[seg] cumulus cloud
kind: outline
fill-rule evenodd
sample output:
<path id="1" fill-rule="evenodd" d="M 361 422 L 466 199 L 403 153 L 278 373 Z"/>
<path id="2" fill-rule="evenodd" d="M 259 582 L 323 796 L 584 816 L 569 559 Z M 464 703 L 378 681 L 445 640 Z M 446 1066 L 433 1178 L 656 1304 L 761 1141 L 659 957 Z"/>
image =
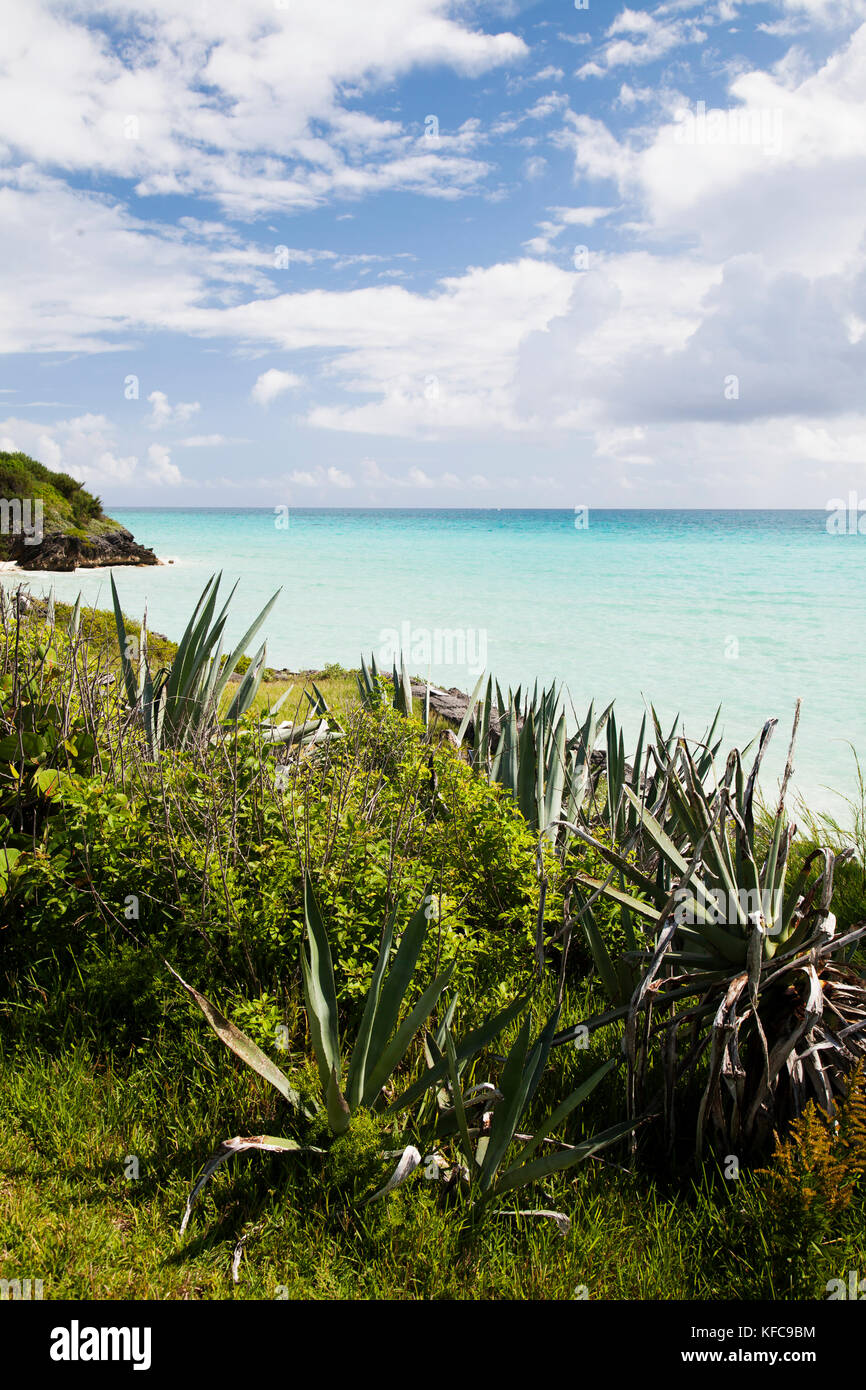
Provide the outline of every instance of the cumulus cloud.
<path id="1" fill-rule="evenodd" d="M 647 11 L 624 8 L 606 30 L 607 41 L 596 58 L 588 61 L 578 69 L 576 75 L 582 78 L 604 75 L 616 67 L 645 65 L 655 61 L 681 45 L 705 42 L 706 32 L 695 20 L 688 18 L 657 18 Z"/>
<path id="2" fill-rule="evenodd" d="M 630 197 L 649 222 L 655 239 L 686 237 L 719 262 L 749 249 L 779 268 L 797 269 L 811 277 L 848 263 L 861 254 L 863 219 L 859 192 L 866 174 L 866 109 L 861 98 L 866 75 L 866 24 L 815 70 L 799 76 L 751 70 L 732 79 L 727 105 L 688 103 L 657 127 L 650 141 L 617 137 L 597 118 L 570 113 L 561 140 L 573 150 L 576 174 L 610 181 L 623 196 Z"/>
<path id="3" fill-rule="evenodd" d="M 866 18 L 866 0 L 777 0 L 785 10 L 814 23 L 831 28 L 841 28 Z"/>
<path id="4" fill-rule="evenodd" d="M 144 223 L 113 197 L 72 187 L 29 166 L 17 170 L 4 168 L 0 158 L 0 250 L 5 268 L 0 299 L 0 349 L 3 353 L 61 351 L 97 353 L 132 347 L 141 329 L 164 329 L 176 314 L 213 299 L 224 304 L 234 302 L 242 292 L 271 293 L 271 285 L 231 231 Z M 118 368 L 118 393 L 130 367 Z"/>
<path id="5" fill-rule="evenodd" d="M 85 414 L 48 425 L 21 418 L 8 417 L 0 422 L 0 430 L 6 441 L 2 447 L 10 451 L 22 451 L 54 470 L 67 472 L 81 482 L 98 487 L 113 482 L 127 482 L 133 480 L 139 461 L 135 455 L 121 455 L 118 451 L 115 425 L 102 414 Z"/>
<path id="6" fill-rule="evenodd" d="M 352 489 L 355 485 L 355 481 L 349 474 L 335 466 L 324 467 L 320 465 L 312 469 L 293 470 L 288 476 L 291 483 L 304 488 L 310 488 L 328 486 L 342 490 Z"/>
<path id="7" fill-rule="evenodd" d="M 198 448 L 215 447 L 249 442 L 243 438 L 231 438 L 218 433 L 205 435 L 190 436 L 177 441 L 177 447 Z"/>
<path id="8" fill-rule="evenodd" d="M 180 485 L 184 480 L 178 467 L 171 463 L 170 452 L 168 447 L 158 444 L 151 444 L 148 449 L 148 458 L 147 477 L 149 481 L 158 485 L 172 487 Z"/>
<path id="9" fill-rule="evenodd" d="M 429 472 L 416 465 L 411 467 L 404 473 L 390 473 L 382 469 L 374 459 L 367 457 L 362 460 L 360 466 L 363 481 L 375 489 L 381 487 L 427 491 L 435 489 L 450 491 L 475 490 L 489 487 L 489 481 L 484 475 L 475 474 L 468 478 L 461 478 L 453 472 L 447 470 L 437 474 Z M 516 480 L 501 479 L 505 484 Z"/>
<path id="10" fill-rule="evenodd" d="M 159 429 L 169 425 L 185 423 L 201 409 L 199 402 L 178 403 L 172 407 L 165 393 L 155 390 L 148 395 L 147 399 L 152 408 L 150 419 L 148 423 L 151 429 Z"/>
<path id="11" fill-rule="evenodd" d="M 292 372 L 275 369 L 269 369 L 258 377 L 251 393 L 251 399 L 258 404 L 266 406 L 287 390 L 294 389 L 301 385 L 301 378 Z"/>
<path id="12" fill-rule="evenodd" d="M 237 216 L 252 216 L 268 208 L 310 207 L 335 194 L 353 197 L 385 188 L 412 187 L 424 192 L 460 191 L 484 174 L 464 160 L 411 153 L 412 136 L 397 123 L 355 110 L 350 103 L 354 87 L 387 83 L 413 70 L 445 66 L 470 77 L 526 56 L 525 42 L 511 33 L 486 34 L 446 15 L 441 0 L 365 0 L 329 0 L 328 6 L 240 6 L 225 0 L 180 9 L 168 0 L 104 0 L 99 18 L 125 35 L 123 43 L 110 44 L 101 25 L 88 27 L 89 6 L 74 10 L 35 0 L 8 13 L 4 27 L 4 80 L 0 94 L 0 153 L 67 171 L 135 180 L 140 196 L 198 194 L 213 198 Z"/>
<path id="13" fill-rule="evenodd" d="M 333 466 L 327 468 L 327 480 L 332 485 L 344 489 L 348 489 L 354 487 L 354 481 L 350 475 L 343 471 Z"/>
<path id="14" fill-rule="evenodd" d="M 836 32 L 866 15 L 859 0 L 776 0 L 783 22 L 823 30 L 812 51 L 798 45 L 772 67 L 706 65 L 720 113 L 666 89 L 636 86 L 634 73 L 738 17 L 730 1 L 620 10 L 589 55 L 595 73 L 628 77 L 607 105 L 572 112 L 563 93 L 535 87 L 526 108 L 491 126 L 474 116 L 426 141 L 421 110 L 357 110 L 358 98 L 415 69 L 440 63 L 473 75 L 526 56 L 520 39 L 472 32 L 438 0 L 408 0 L 398 19 L 392 0 L 371 0 L 367 8 L 333 0 L 347 26 L 334 33 L 312 6 L 251 13 L 220 0 L 181 16 L 168 0 L 108 0 L 108 11 L 127 36 L 119 47 L 82 22 L 90 10 L 51 6 L 43 29 L 15 13 L 0 102 L 0 246 L 6 273 L 0 297 L 0 351 L 127 354 L 116 357 L 118 413 L 127 373 L 144 372 L 135 353 L 159 331 L 193 343 L 197 351 L 286 361 L 258 375 L 249 398 L 262 407 L 304 384 L 304 425 L 313 430 L 423 441 L 419 456 L 384 469 L 368 458 L 357 476 L 333 465 L 306 462 L 290 476 L 300 488 L 484 489 L 491 483 L 471 449 L 445 472 L 428 444 L 443 439 L 539 441 L 566 449 L 570 466 L 638 498 L 673 496 L 705 456 L 707 493 L 741 482 L 756 451 L 766 451 L 765 498 L 783 477 L 783 452 L 808 487 L 856 468 L 866 424 L 858 405 L 866 350 L 866 297 L 862 193 L 866 178 L 866 28 Z M 477 159 L 478 146 L 531 120 L 540 123 L 511 146 L 513 187 L 570 153 L 576 190 L 510 226 L 528 254 L 521 257 L 503 235 L 492 264 L 481 253 L 437 280 L 435 259 L 411 265 L 419 286 L 388 284 L 404 264 L 361 244 L 330 251 L 288 234 L 280 213 L 396 188 L 449 199 L 483 187 L 494 164 Z M 2 437 L 77 476 L 136 480 L 135 442 L 96 413 L 49 425 L 30 423 L 21 407 L 2 426 Z M 208 198 L 207 215 L 147 223 L 108 192 L 134 185 L 138 213 L 156 192 Z M 198 402 L 172 402 L 147 382 L 149 412 L 124 404 L 124 429 L 175 427 L 197 411 Z M 181 479 L 167 446 L 140 444 L 147 478 L 174 487 Z M 178 446 L 200 448 L 234 442 L 217 430 L 244 428 L 209 409 L 209 433 L 184 437 Z M 92 192 L 62 182 L 57 171 L 102 179 Z M 575 242 L 588 243 L 588 263 L 573 260 Z M 45 103 L 20 104 L 27 83 Z M 533 80 L 558 83 L 549 63 Z M 306 68 L 292 45 L 308 40 Z M 335 272 L 353 273 L 346 289 Z"/>
<path id="15" fill-rule="evenodd" d="M 587 206 L 583 207 L 555 207 L 548 209 L 553 216 L 538 223 L 538 234 L 524 243 L 524 248 L 533 255 L 542 256 L 546 255 L 554 249 L 554 244 L 568 226 L 593 226 L 614 212 L 614 208 Z"/>

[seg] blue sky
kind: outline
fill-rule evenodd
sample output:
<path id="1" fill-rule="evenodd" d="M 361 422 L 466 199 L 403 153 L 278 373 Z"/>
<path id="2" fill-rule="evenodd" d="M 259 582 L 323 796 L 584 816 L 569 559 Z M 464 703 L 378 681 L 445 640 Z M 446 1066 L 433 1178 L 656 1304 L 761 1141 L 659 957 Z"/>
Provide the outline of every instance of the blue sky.
<path id="1" fill-rule="evenodd" d="M 0 448 L 20 448 L 83 479 L 110 505 L 294 506 L 813 506 L 866 487 L 866 243 L 866 0 L 672 0 L 665 4 L 463 2 L 444 0 L 149 0 L 31 4 L 8 11 L 0 89 L 0 352 Z"/>

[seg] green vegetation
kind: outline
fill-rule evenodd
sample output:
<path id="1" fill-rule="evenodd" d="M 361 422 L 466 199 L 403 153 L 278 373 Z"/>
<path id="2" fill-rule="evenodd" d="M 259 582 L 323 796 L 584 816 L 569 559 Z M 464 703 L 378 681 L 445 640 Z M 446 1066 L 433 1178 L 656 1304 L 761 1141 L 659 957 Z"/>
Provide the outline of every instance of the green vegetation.
<path id="1" fill-rule="evenodd" d="M 68 474 L 52 471 L 23 453 L 0 451 L 0 496 L 9 503 L 41 500 L 43 509 L 43 527 L 45 536 L 58 532 L 81 539 L 109 534 L 120 529 L 120 524 L 104 516 L 101 501 Z M 8 559 L 12 537 L 8 532 L 0 533 L 0 559 Z"/>
<path id="2" fill-rule="evenodd" d="M 449 731 L 412 692 L 406 672 L 332 669 L 285 687 L 268 683 L 263 654 L 221 658 L 214 582 L 178 647 L 117 616 L 2 597 L 0 623 L 0 1275 L 43 1279 L 46 1297 L 700 1298 L 824 1297 L 828 1282 L 866 1265 L 862 1055 L 866 1038 L 862 945 L 866 904 L 862 843 L 816 818 L 796 840 L 782 804 L 765 813 L 735 751 L 717 774 L 715 721 L 699 747 L 653 726 L 629 759 L 612 711 L 581 716 L 570 734 L 556 692 L 511 693 L 480 684 L 461 728 Z M 146 693 L 175 674 L 178 698 L 195 690 L 195 718 L 176 720 L 176 737 L 155 737 Z M 738 889 L 770 895 L 740 913 Z M 223 681 L 229 714 L 212 698 Z"/>
<path id="3" fill-rule="evenodd" d="M 866 985 L 846 963 L 841 948 L 859 940 L 859 928 L 838 939 L 832 905 L 835 862 L 853 858 L 854 849 L 815 848 L 803 861 L 796 879 L 788 879 L 788 856 L 796 831 L 786 817 L 785 801 L 799 716 L 798 704 L 778 806 L 761 831 L 755 825 L 754 798 L 759 769 L 776 719 L 765 724 L 749 779 L 744 776 L 739 750 L 731 751 L 722 780 L 709 791 L 684 739 L 673 752 L 660 745 L 656 760 L 665 777 L 652 808 L 629 787 L 623 788 L 636 816 L 631 857 L 577 829 L 616 870 L 617 887 L 610 874 L 603 883 L 578 872 L 578 880 L 650 923 L 657 935 L 638 952 L 633 931 L 627 960 L 638 965 L 625 1015 L 632 1095 L 645 1072 L 651 1036 L 663 1058 L 669 1140 L 672 1144 L 677 1080 L 705 1052 L 710 1059 L 696 1124 L 696 1149 L 699 1156 L 711 1120 L 726 1147 L 762 1141 L 769 1127 L 799 1115 L 806 1090 L 829 1112 L 855 1057 L 866 1054 Z M 613 1005 L 623 1004 L 622 975 L 595 928 L 590 938 L 596 963 Z M 683 1008 L 638 1043 L 639 1014 L 649 1008 L 649 989 L 656 1018 L 675 1004 Z M 677 1056 L 677 1031 L 686 1021 L 690 1026 L 689 1052 L 682 1063 Z M 726 1114 L 723 1078 L 732 1078 L 730 1114 Z M 644 894 L 642 899 L 622 891 L 624 879 Z M 674 966 L 666 980 L 659 971 Z"/>
<path id="4" fill-rule="evenodd" d="M 219 708 L 230 682 L 238 671 L 246 647 L 254 639 L 280 593 L 276 591 L 229 655 L 223 657 L 222 640 L 228 609 L 234 589 L 215 617 L 221 574 L 209 579 L 169 664 L 152 673 L 147 654 L 146 618 L 134 636 L 128 633 L 112 575 L 111 586 L 122 673 L 130 712 L 138 715 L 143 725 L 149 754 L 153 759 L 165 747 L 182 748 L 192 740 L 216 736 L 217 732 L 236 729 L 239 720 L 254 705 L 265 669 L 266 644 L 256 651 L 223 713 Z M 319 738 L 339 735 L 339 727 L 331 728 L 326 718 L 327 708 L 318 690 L 310 700 L 318 716 L 302 725 L 274 723 L 273 717 L 291 693 L 291 686 L 279 698 L 259 725 L 260 736 L 270 743 L 309 743 Z"/>

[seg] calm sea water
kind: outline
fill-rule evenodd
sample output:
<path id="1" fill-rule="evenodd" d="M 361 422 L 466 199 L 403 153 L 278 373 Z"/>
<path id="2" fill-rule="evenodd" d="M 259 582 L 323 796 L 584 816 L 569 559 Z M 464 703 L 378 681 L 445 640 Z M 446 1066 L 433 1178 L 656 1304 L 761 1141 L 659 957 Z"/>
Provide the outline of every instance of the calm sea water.
<path id="1" fill-rule="evenodd" d="M 470 689 L 482 663 L 503 683 L 561 681 L 581 716 L 590 699 L 615 702 L 626 728 L 635 734 L 646 702 L 652 701 L 665 722 L 681 712 L 687 733 L 698 738 L 721 702 L 726 746 L 749 741 L 771 714 L 779 717 L 762 786 L 769 797 L 781 772 L 796 698 L 804 699 L 794 784 L 814 805 L 844 813 L 839 794 L 854 795 L 856 770 L 849 741 L 866 757 L 866 664 L 863 617 L 866 600 L 866 536 L 828 534 L 824 511 L 592 511 L 584 528 L 569 511 L 293 509 L 284 528 L 271 510 L 139 509 L 113 512 L 139 540 L 175 564 L 154 569 L 120 569 L 114 573 L 124 609 L 138 617 L 147 601 L 150 627 L 177 639 L 208 576 L 221 569 L 225 586 L 238 581 L 229 636 L 237 637 L 277 587 L 283 589 L 266 625 L 269 664 L 295 669 L 358 664 L 361 653 L 381 653 L 396 638 L 409 647 L 409 667 L 439 683 Z M 107 570 L 53 577 L 58 598 L 111 606 Z"/>

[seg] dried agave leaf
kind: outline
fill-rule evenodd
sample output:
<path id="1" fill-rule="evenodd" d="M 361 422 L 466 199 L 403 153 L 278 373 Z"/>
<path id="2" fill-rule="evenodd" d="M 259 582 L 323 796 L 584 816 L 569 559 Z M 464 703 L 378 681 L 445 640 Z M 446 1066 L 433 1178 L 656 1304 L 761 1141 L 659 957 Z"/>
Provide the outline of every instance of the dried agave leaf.
<path id="1" fill-rule="evenodd" d="M 378 1190 L 365 1200 L 372 1201 L 382 1197 L 394 1190 L 404 1182 L 422 1161 L 421 1152 L 413 1145 L 408 1145 L 403 1151 L 396 1168 L 384 1186 Z"/>

